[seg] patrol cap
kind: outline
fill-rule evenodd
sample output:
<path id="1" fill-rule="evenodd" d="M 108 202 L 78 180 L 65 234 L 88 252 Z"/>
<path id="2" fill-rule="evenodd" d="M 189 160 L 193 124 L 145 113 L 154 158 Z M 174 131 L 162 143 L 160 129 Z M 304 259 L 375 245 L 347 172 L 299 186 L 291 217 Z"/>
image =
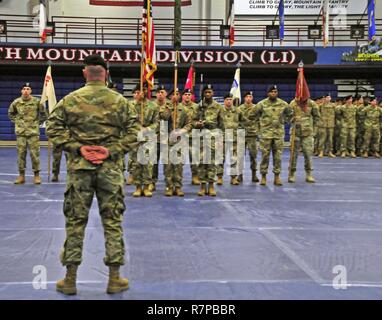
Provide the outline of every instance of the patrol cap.
<path id="1" fill-rule="evenodd" d="M 157 87 L 156 91 L 158 92 L 159 91 L 163 91 L 161 90 L 167 91 L 164 85 L 163 84 L 159 84 Z"/>
<path id="2" fill-rule="evenodd" d="M 275 85 L 270 85 L 267 90 L 267 94 L 268 93 L 275 90 L 278 91 L 278 87 Z"/>
<path id="3" fill-rule="evenodd" d="M 253 96 L 253 91 L 249 91 L 245 93 L 244 96 L 245 97 L 249 95 Z"/>
<path id="4" fill-rule="evenodd" d="M 233 98 L 233 95 L 230 93 L 229 93 L 224 96 L 224 100 L 228 98 Z"/>
<path id="5" fill-rule="evenodd" d="M 107 64 L 103 58 L 99 55 L 97 54 L 93 54 L 86 57 L 85 56 L 84 62 L 85 66 L 95 66 L 99 65 L 103 67 L 106 71 L 108 69 Z"/>
<path id="6" fill-rule="evenodd" d="M 188 89 L 184 89 L 182 93 L 182 95 L 187 93 L 192 94 L 192 93 L 191 89 L 187 88 Z"/>
<path id="7" fill-rule="evenodd" d="M 30 84 L 31 83 L 27 82 L 23 84 L 22 87 L 22 88 L 27 87 L 31 88 L 32 89 Z"/>
<path id="8" fill-rule="evenodd" d="M 206 84 L 203 88 L 203 94 L 204 92 L 204 91 L 209 90 L 213 90 L 213 88 L 212 84 Z"/>

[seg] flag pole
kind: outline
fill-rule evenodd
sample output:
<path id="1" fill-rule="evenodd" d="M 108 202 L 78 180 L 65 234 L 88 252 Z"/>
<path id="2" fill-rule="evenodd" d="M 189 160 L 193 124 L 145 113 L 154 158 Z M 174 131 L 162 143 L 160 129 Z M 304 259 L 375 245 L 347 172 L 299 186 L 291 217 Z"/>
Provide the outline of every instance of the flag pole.
<path id="1" fill-rule="evenodd" d="M 173 121 L 173 130 L 177 129 L 176 128 L 177 120 L 178 116 L 177 111 L 177 97 L 178 77 L 178 65 L 179 51 L 177 50 L 175 54 L 174 71 L 174 100 L 173 104 L 174 108 Z"/>
<path id="2" fill-rule="evenodd" d="M 51 142 L 48 136 L 48 145 L 47 149 L 48 155 L 48 182 L 52 181 L 51 180 L 51 159 L 52 147 Z M 50 59 L 48 62 L 48 68 L 51 67 L 52 63 Z M 48 113 L 49 111 L 49 100 L 48 102 Z M 44 86 L 45 84 L 45 78 L 44 80 Z"/>
<path id="3" fill-rule="evenodd" d="M 290 139 L 290 155 L 288 173 L 288 177 L 290 177 L 292 173 L 292 163 L 295 150 L 295 144 L 296 130 L 296 126 L 293 122 L 295 121 L 296 109 L 294 105 L 293 108 L 293 118 L 291 119 L 292 129 Z M 304 65 L 303 61 L 301 61 L 298 66 L 298 73 L 299 71 L 298 77 L 300 74 L 300 72 L 303 72 Z M 303 86 L 303 79 L 304 78 L 300 77 L 300 83 L 298 84 L 299 88 L 298 92 L 302 92 Z M 300 99 L 299 97 L 295 97 L 297 103 L 298 103 Z"/>

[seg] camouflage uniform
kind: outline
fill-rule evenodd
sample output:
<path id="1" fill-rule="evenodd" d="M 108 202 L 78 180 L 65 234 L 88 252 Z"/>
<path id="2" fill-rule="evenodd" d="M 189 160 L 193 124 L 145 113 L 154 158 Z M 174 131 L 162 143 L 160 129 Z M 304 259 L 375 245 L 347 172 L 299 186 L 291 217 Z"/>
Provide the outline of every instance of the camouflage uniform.
<path id="1" fill-rule="evenodd" d="M 193 177 L 194 177 L 198 175 L 198 167 L 197 165 L 192 163 L 193 159 L 195 159 L 196 155 L 195 157 L 192 146 L 192 136 L 190 133 L 189 144 L 189 149 L 190 169 Z M 191 120 L 193 119 L 193 116 L 198 106 L 197 104 L 191 101 L 188 105 L 183 102 L 180 104 L 182 109 L 183 107 L 188 113 Z"/>
<path id="2" fill-rule="evenodd" d="M 284 140 L 285 132 L 284 125 L 286 121 L 290 121 L 293 111 L 291 107 L 284 101 L 278 98 L 274 102 L 268 98 L 259 102 L 254 109 L 254 115 L 260 122 L 260 129 L 259 133 L 260 141 L 260 148 L 262 152 L 262 158 L 260 166 L 260 171 L 263 176 L 267 175 L 271 151 L 273 154 L 273 173 L 277 175 L 281 174 L 281 167 L 282 153 L 284 145 Z"/>
<path id="3" fill-rule="evenodd" d="M 124 264 L 124 247 L 123 232 L 121 224 L 125 208 L 124 197 L 124 179 L 122 170 L 124 155 L 130 148 L 137 144 L 137 134 L 139 130 L 139 125 L 136 114 L 130 113 L 125 99 L 118 93 L 107 88 L 102 81 L 89 81 L 85 86 L 69 94 L 58 103 L 50 115 L 47 124 L 47 134 L 55 145 L 62 146 L 63 150 L 68 153 L 67 171 L 68 171 L 64 203 L 64 212 L 66 223 L 66 239 L 61 257 L 62 265 L 79 265 L 82 260 L 82 251 L 86 225 L 94 194 L 96 195 L 105 235 L 105 241 L 106 255 L 104 259 L 105 264 L 109 266 L 118 266 Z M 105 147 L 109 150 L 110 156 L 98 165 L 86 160 L 81 154 L 79 148 L 88 145 L 96 145 Z"/>
<path id="4" fill-rule="evenodd" d="M 172 163 L 170 157 L 168 157 L 168 163 L 164 165 L 164 171 L 166 186 L 166 191 L 170 191 L 172 192 L 174 188 L 182 188 L 184 157 L 182 162 L 178 164 Z M 174 108 L 173 104 L 165 104 L 160 107 L 159 116 L 163 121 L 167 121 L 168 125 L 168 129 L 169 139 L 162 142 L 168 145 L 168 151 L 170 151 L 170 148 L 174 146 L 177 142 L 172 140 L 170 135 L 173 130 Z M 176 130 L 182 129 L 184 132 L 190 132 L 192 128 L 191 120 L 189 112 L 186 111 L 181 104 L 177 105 L 177 109 Z M 179 151 L 178 156 L 182 155 Z"/>
<path id="5" fill-rule="evenodd" d="M 356 126 L 356 122 L 357 108 L 354 104 L 348 105 L 345 104 L 336 108 L 336 113 L 341 119 L 341 147 L 340 145 L 341 153 L 343 154 L 349 151 L 355 153 L 355 146 Z"/>
<path id="6" fill-rule="evenodd" d="M 193 127 L 197 127 L 196 123 L 200 120 L 206 122 L 203 129 L 211 130 L 217 129 L 224 130 L 224 120 L 222 115 L 223 107 L 215 101 L 213 100 L 209 105 L 205 102 L 201 101 L 195 111 L 193 118 Z M 211 153 L 211 164 L 204 164 L 205 156 L 203 150 L 203 142 L 200 143 L 200 162 L 198 166 L 198 173 L 199 179 L 201 184 L 214 183 L 217 170 L 217 166 L 215 163 L 216 144 L 211 138 L 211 145 L 209 146 Z"/>
<path id="7" fill-rule="evenodd" d="M 299 106 L 296 100 L 291 101 L 291 106 L 293 109 L 294 118 L 293 116 L 292 130 L 294 126 L 295 132 L 295 140 L 294 151 L 292 155 L 291 167 L 290 170 L 293 175 L 295 171 L 296 173 L 297 165 L 298 152 L 301 146 L 304 157 L 305 165 L 305 170 L 309 175 L 313 169 L 312 159 L 313 149 L 313 130 L 314 126 L 319 122 L 320 118 L 319 110 L 317 104 L 313 101 L 309 99 L 307 103 L 307 106 L 305 111 Z"/>
<path id="8" fill-rule="evenodd" d="M 335 108 L 334 104 L 330 103 L 324 103 L 319 106 L 319 109 L 321 118 L 318 125 L 319 129 L 319 144 L 318 151 L 321 153 L 325 152 L 326 146 L 329 153 L 333 153 L 333 139 L 335 123 Z"/>
<path id="9" fill-rule="evenodd" d="M 382 109 L 377 106 L 374 107 L 370 105 L 363 109 L 361 115 L 365 118 L 364 124 L 365 132 L 363 141 L 364 141 L 362 148 L 362 152 L 367 153 L 371 151 L 375 153 L 379 153 L 380 143 L 380 134 L 381 136 L 380 128 L 382 121 Z"/>
<path id="10" fill-rule="evenodd" d="M 26 162 L 27 149 L 29 148 L 32 164 L 32 168 L 35 173 L 40 172 L 40 149 L 39 140 L 40 132 L 39 127 L 47 118 L 47 114 L 44 107 L 38 98 L 31 96 L 30 100 L 25 100 L 21 97 L 12 102 L 8 110 L 9 119 L 15 124 L 15 131 L 17 138 L 18 166 L 20 174 L 25 174 Z"/>
<path id="11" fill-rule="evenodd" d="M 242 118 L 242 115 L 239 109 L 233 106 L 231 107 L 224 106 L 222 111 L 222 115 L 224 124 L 224 133 L 228 129 L 233 130 L 233 141 L 226 141 L 226 137 L 224 134 L 223 154 L 223 164 L 219 164 L 217 167 L 217 176 L 224 176 L 224 165 L 226 158 L 226 152 L 227 144 L 232 144 L 231 165 L 231 170 L 235 168 L 237 164 L 238 157 L 237 150 L 237 131 L 240 127 L 240 123 Z M 231 176 L 236 176 L 231 171 Z"/>
<path id="12" fill-rule="evenodd" d="M 58 145 L 53 145 L 53 160 L 52 171 L 53 175 L 58 176 L 60 172 L 60 165 L 63 151 L 62 146 Z"/>
<path id="13" fill-rule="evenodd" d="M 366 107 L 364 104 L 356 106 L 358 109 L 356 119 L 356 151 L 357 155 L 361 155 L 362 150 L 364 142 L 365 128 L 364 124 L 365 122 L 365 115 L 363 111 Z"/>
<path id="14" fill-rule="evenodd" d="M 138 102 L 136 103 L 135 108 L 138 118 L 141 123 L 143 129 L 146 128 L 152 133 L 157 134 L 159 126 L 159 109 L 152 101 L 146 100 L 143 103 L 143 123 L 141 117 L 141 111 L 142 103 Z M 138 187 L 144 185 L 146 186 L 151 184 L 153 180 L 153 164 L 150 160 L 148 164 L 142 164 L 138 162 L 138 150 L 136 149 L 131 152 L 133 164 L 133 169 L 132 169 L 134 180 L 134 184 Z"/>
<path id="15" fill-rule="evenodd" d="M 245 105 L 247 104 L 243 104 L 239 106 L 239 110 L 242 115 L 241 124 L 240 122 L 241 127 L 245 129 L 245 133 L 246 147 L 248 148 L 250 156 L 250 165 L 253 177 L 256 176 L 257 166 L 257 153 L 258 151 L 257 140 L 259 129 L 259 122 L 257 121 L 250 120 L 249 117 L 255 107 L 255 104 Z"/>

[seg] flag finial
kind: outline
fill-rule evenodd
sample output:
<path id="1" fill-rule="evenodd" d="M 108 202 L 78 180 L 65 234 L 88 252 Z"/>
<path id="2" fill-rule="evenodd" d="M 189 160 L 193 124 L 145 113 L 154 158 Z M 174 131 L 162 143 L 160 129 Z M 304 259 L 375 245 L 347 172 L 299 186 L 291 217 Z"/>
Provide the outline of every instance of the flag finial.
<path id="1" fill-rule="evenodd" d="M 239 61 L 236 65 L 237 68 L 240 68 L 241 67 L 241 63 Z"/>
<path id="2" fill-rule="evenodd" d="M 302 60 L 301 60 L 298 65 L 299 68 L 303 68 L 304 66 L 304 64 Z"/>

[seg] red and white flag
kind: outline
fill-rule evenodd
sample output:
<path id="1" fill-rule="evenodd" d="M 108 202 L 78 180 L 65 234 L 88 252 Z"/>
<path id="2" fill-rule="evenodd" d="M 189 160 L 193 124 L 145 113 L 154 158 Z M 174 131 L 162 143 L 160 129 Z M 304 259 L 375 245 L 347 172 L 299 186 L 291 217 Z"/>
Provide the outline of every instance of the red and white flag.
<path id="1" fill-rule="evenodd" d="M 234 4 L 234 0 L 231 0 L 231 8 L 230 15 L 228 21 L 230 27 L 229 34 L 229 44 L 231 48 L 234 44 L 235 40 L 235 31 L 234 27 L 235 19 Z"/>
<path id="2" fill-rule="evenodd" d="M 192 63 L 188 72 L 188 75 L 184 89 L 190 89 L 192 93 L 192 101 L 195 101 L 194 91 L 195 79 L 195 69 L 193 63 Z"/>
<path id="3" fill-rule="evenodd" d="M 50 114 L 57 102 L 56 98 L 54 85 L 51 73 L 51 66 L 49 66 L 47 70 L 46 75 L 44 81 L 43 91 L 41 97 L 41 103 L 44 104 L 47 100 L 48 102 L 48 109 Z"/>
<path id="4" fill-rule="evenodd" d="M 46 7 L 46 5 L 45 0 L 40 0 L 39 15 L 39 31 L 40 41 L 41 43 L 45 43 L 47 38 L 47 32 L 46 28 L 47 24 Z"/>

